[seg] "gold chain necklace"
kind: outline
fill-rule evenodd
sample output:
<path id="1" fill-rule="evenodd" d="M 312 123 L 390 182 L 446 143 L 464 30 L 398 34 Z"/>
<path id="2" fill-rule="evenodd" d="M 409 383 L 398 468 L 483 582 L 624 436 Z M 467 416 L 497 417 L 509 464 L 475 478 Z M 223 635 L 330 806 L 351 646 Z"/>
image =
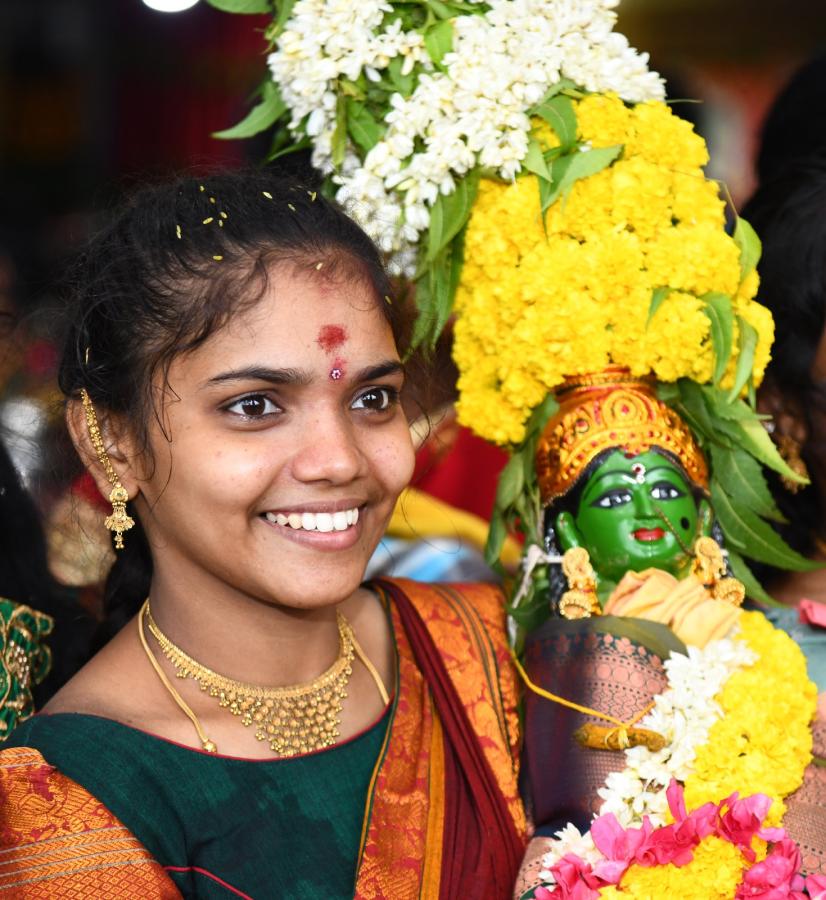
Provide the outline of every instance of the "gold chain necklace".
<path id="1" fill-rule="evenodd" d="M 138 624 L 143 643 L 143 620 L 165 656 L 174 666 L 178 679 L 192 678 L 204 692 L 217 699 L 220 707 L 226 708 L 246 726 L 255 725 L 255 736 L 260 741 L 268 741 L 271 749 L 280 756 L 288 757 L 332 746 L 338 736 L 342 702 L 347 695 L 346 689 L 352 670 L 356 644 L 352 628 L 341 613 L 337 613 L 340 647 L 339 656 L 328 670 L 309 683 L 280 688 L 273 688 L 243 683 L 221 675 L 199 663 L 174 644 L 159 628 L 154 620 L 147 600 L 140 614 Z M 164 683 L 193 722 L 198 721 L 163 676 Z M 205 750 L 215 751 L 215 744 L 206 738 L 197 727 Z M 154 664 L 154 658 L 144 642 L 144 647 Z"/>

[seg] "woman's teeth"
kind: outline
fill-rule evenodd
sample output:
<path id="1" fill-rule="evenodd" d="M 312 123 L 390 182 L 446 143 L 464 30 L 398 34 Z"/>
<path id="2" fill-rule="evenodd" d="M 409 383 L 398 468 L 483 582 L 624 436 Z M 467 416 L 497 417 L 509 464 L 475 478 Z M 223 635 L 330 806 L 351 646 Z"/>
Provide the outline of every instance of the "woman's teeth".
<path id="1" fill-rule="evenodd" d="M 288 526 L 292 529 L 323 532 L 344 531 L 349 527 L 357 523 L 359 516 L 359 508 L 355 508 L 331 513 L 293 513 L 287 514 L 266 512 L 267 521 L 283 526 Z"/>

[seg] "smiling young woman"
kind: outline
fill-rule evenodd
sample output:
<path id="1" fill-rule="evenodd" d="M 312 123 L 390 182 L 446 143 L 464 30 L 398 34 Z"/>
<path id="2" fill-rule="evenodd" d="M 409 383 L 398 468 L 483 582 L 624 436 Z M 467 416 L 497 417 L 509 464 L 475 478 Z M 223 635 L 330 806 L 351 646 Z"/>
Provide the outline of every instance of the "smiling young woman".
<path id="1" fill-rule="evenodd" d="M 121 548 L 107 588 L 112 639 L 45 708 L 15 732 L 0 757 L 4 826 L 0 885 L 24 896 L 111 896 L 454 897 L 460 889 L 486 897 L 508 896 L 522 852 L 524 823 L 516 789 L 515 687 L 505 645 L 502 602 L 490 588 L 454 591 L 391 582 L 362 586 L 365 567 L 412 472 L 414 451 L 399 399 L 403 385 L 402 328 L 378 254 L 359 228 L 315 192 L 253 172 L 182 181 L 142 192 L 92 245 L 78 271 L 75 304 L 60 371 L 74 445 L 114 510 L 107 522 Z"/>

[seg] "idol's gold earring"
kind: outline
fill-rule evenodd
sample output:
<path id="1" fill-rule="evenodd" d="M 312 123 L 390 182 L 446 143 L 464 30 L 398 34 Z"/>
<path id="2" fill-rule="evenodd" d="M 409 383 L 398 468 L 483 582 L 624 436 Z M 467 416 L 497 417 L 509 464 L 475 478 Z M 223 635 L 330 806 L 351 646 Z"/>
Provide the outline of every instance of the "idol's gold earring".
<path id="1" fill-rule="evenodd" d="M 702 536 L 697 538 L 694 547 L 694 559 L 692 565 L 692 573 L 703 585 L 709 592 L 713 598 L 737 606 L 741 605 L 745 596 L 745 589 L 743 583 L 732 577 L 725 577 L 726 567 L 721 547 L 712 537 Z"/>
<path id="2" fill-rule="evenodd" d="M 94 406 L 85 388 L 81 388 L 81 397 L 91 441 L 100 462 L 112 487 L 109 497 L 112 507 L 112 514 L 106 517 L 104 523 L 106 528 L 114 533 L 114 545 L 116 550 L 124 549 L 123 533 L 134 526 L 134 520 L 126 513 L 126 503 L 129 499 L 128 492 L 121 483 L 112 465 L 111 461 L 104 445 Z"/>
<path id="3" fill-rule="evenodd" d="M 596 590 L 596 576 L 587 550 L 583 547 L 573 547 L 566 551 L 562 559 L 562 570 L 567 579 L 569 589 L 562 594 L 559 603 L 559 609 L 563 617 L 570 619 L 583 618 L 601 614 L 601 609 Z"/>

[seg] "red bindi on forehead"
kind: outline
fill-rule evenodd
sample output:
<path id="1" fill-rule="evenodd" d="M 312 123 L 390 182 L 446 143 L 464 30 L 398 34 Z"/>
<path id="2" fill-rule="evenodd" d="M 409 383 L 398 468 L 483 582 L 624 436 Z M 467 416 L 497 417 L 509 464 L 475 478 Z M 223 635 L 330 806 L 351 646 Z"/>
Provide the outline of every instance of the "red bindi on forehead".
<path id="1" fill-rule="evenodd" d="M 348 336 L 344 327 L 340 325 L 330 324 L 322 326 L 319 332 L 316 341 L 319 346 L 327 353 L 332 353 L 346 342 Z"/>

